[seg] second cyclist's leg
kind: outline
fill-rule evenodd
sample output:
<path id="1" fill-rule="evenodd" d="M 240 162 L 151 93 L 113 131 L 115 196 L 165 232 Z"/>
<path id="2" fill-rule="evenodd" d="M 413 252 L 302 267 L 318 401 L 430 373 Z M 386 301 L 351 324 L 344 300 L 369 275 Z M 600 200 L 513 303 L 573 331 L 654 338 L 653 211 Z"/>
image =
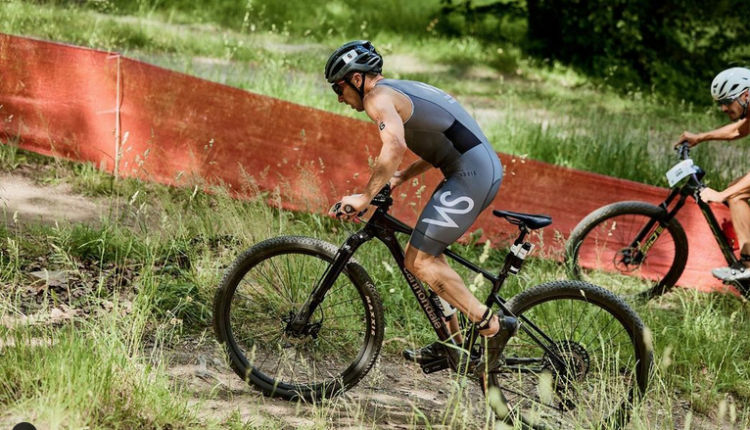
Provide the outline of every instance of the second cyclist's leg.
<path id="1" fill-rule="evenodd" d="M 730 208 L 731 216 L 734 229 L 737 236 L 740 253 L 741 262 L 743 267 L 730 267 L 714 269 L 712 272 L 717 278 L 727 281 L 744 280 L 750 279 L 750 205 L 747 200 L 750 199 L 750 193 L 741 193 L 730 197 L 727 201 Z"/>
<path id="2" fill-rule="evenodd" d="M 743 194 L 732 196 L 728 201 L 730 208 L 733 224 L 739 243 L 739 247 L 741 255 L 746 255 L 750 256 L 750 205 L 747 200 L 750 199 L 750 193 L 743 193 Z M 745 266 L 750 266 L 750 262 L 745 262 Z"/>

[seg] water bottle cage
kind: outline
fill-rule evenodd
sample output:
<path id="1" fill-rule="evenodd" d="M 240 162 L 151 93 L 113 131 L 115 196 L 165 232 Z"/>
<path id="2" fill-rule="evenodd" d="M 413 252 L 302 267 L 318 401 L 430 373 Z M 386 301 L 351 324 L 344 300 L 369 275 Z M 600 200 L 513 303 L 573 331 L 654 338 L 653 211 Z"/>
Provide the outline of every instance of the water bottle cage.
<path id="1" fill-rule="evenodd" d="M 534 245 L 529 242 L 525 242 L 522 244 L 516 244 L 511 247 L 510 253 L 508 256 L 510 264 L 509 265 L 509 272 L 513 274 L 517 274 L 520 270 L 524 262 L 526 257 L 533 249 Z"/>
<path id="2" fill-rule="evenodd" d="M 509 272 L 513 274 L 518 274 L 524 262 L 525 261 L 514 254 L 512 254 L 508 257 L 510 261 L 509 268 Z"/>

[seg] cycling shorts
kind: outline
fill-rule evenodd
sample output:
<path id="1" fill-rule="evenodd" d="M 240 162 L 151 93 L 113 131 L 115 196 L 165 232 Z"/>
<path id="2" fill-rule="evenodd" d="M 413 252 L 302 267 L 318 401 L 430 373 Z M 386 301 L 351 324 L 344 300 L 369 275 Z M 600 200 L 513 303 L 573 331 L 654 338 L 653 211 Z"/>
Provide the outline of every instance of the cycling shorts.
<path id="1" fill-rule="evenodd" d="M 445 178 L 434 192 L 420 216 L 410 239 L 410 245 L 433 256 L 438 256 L 450 245 L 459 239 L 471 226 L 482 211 L 488 207 L 498 192 L 503 174 L 502 166 L 498 157 L 488 143 L 482 143 L 470 149 L 449 165 L 441 167 Z"/>

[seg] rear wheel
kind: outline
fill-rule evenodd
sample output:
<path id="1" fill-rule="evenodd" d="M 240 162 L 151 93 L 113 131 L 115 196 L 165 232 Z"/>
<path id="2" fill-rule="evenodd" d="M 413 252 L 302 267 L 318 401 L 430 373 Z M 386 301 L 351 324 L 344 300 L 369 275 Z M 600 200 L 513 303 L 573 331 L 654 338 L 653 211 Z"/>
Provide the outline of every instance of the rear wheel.
<path id="1" fill-rule="evenodd" d="M 650 335 L 641 320 L 627 304 L 610 292 L 599 287 L 579 281 L 558 281 L 540 285 L 525 291 L 511 299 L 506 305 L 522 322 L 522 327 L 517 336 L 510 339 L 503 351 L 504 364 L 490 372 L 488 379 L 490 402 L 497 417 L 520 428 L 533 429 L 621 429 L 628 423 L 633 406 L 646 391 L 653 357 Z"/>
<path id="2" fill-rule="evenodd" d="M 313 238 L 289 236 L 271 239 L 257 244 L 240 256 L 224 277 L 214 303 L 214 328 L 220 342 L 224 344 L 233 369 L 244 380 L 260 389 L 264 394 L 288 398 L 319 399 L 336 395 L 358 383 L 376 362 L 383 341 L 384 325 L 381 301 L 373 283 L 362 267 L 354 261 L 349 263 L 301 330 L 293 330 L 290 325 L 336 255 L 337 248 L 330 244 Z"/>
<path id="3" fill-rule="evenodd" d="M 648 299 L 665 293 L 673 287 L 681 275 L 686 265 L 688 254 L 688 243 L 683 229 L 676 219 L 672 219 L 664 228 L 657 222 L 665 215 L 662 208 L 643 202 L 621 202 L 603 207 L 591 213 L 578 224 L 571 234 L 566 246 L 566 262 L 574 278 L 599 284 L 603 273 L 618 273 L 644 279 L 632 279 L 622 278 L 620 282 L 607 281 L 605 286 L 620 295 L 635 296 Z M 644 245 L 654 234 L 657 229 L 663 229 L 654 243 L 644 252 Z M 650 222 L 651 226 L 647 231 L 643 231 Z M 641 241 L 635 240 L 642 232 Z"/>

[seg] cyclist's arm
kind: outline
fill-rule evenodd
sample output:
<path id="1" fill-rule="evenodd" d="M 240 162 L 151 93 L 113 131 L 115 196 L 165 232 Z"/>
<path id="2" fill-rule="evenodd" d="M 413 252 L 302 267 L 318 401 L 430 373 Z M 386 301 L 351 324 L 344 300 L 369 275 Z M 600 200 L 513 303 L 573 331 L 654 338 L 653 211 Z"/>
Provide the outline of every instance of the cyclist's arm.
<path id="1" fill-rule="evenodd" d="M 399 172 L 396 172 L 397 177 L 403 182 L 405 182 L 412 178 L 421 174 L 433 168 L 432 164 L 422 159 L 419 159 L 412 163 L 405 169 Z"/>
<path id="2" fill-rule="evenodd" d="M 738 180 L 723 191 L 719 193 L 722 198 L 721 201 L 725 201 L 735 195 L 743 193 L 747 193 L 750 189 L 750 172 L 743 177 Z"/>
<path id="3" fill-rule="evenodd" d="M 383 144 L 374 170 L 363 193 L 363 197 L 366 197 L 369 202 L 393 176 L 401 162 L 407 149 L 405 138 L 403 122 L 392 100 L 385 94 L 379 94 L 374 92 L 369 94 L 364 103 L 365 110 L 369 117 L 375 121 L 380 131 L 380 137 Z"/>
<path id="4" fill-rule="evenodd" d="M 694 143 L 691 141 L 691 147 L 705 141 L 718 140 L 726 141 L 733 140 L 745 137 L 750 134 L 750 123 L 749 118 L 746 118 L 727 125 L 718 129 L 694 135 Z M 687 141 L 691 139 L 683 139 Z M 684 133 L 684 135 L 689 133 Z"/>

